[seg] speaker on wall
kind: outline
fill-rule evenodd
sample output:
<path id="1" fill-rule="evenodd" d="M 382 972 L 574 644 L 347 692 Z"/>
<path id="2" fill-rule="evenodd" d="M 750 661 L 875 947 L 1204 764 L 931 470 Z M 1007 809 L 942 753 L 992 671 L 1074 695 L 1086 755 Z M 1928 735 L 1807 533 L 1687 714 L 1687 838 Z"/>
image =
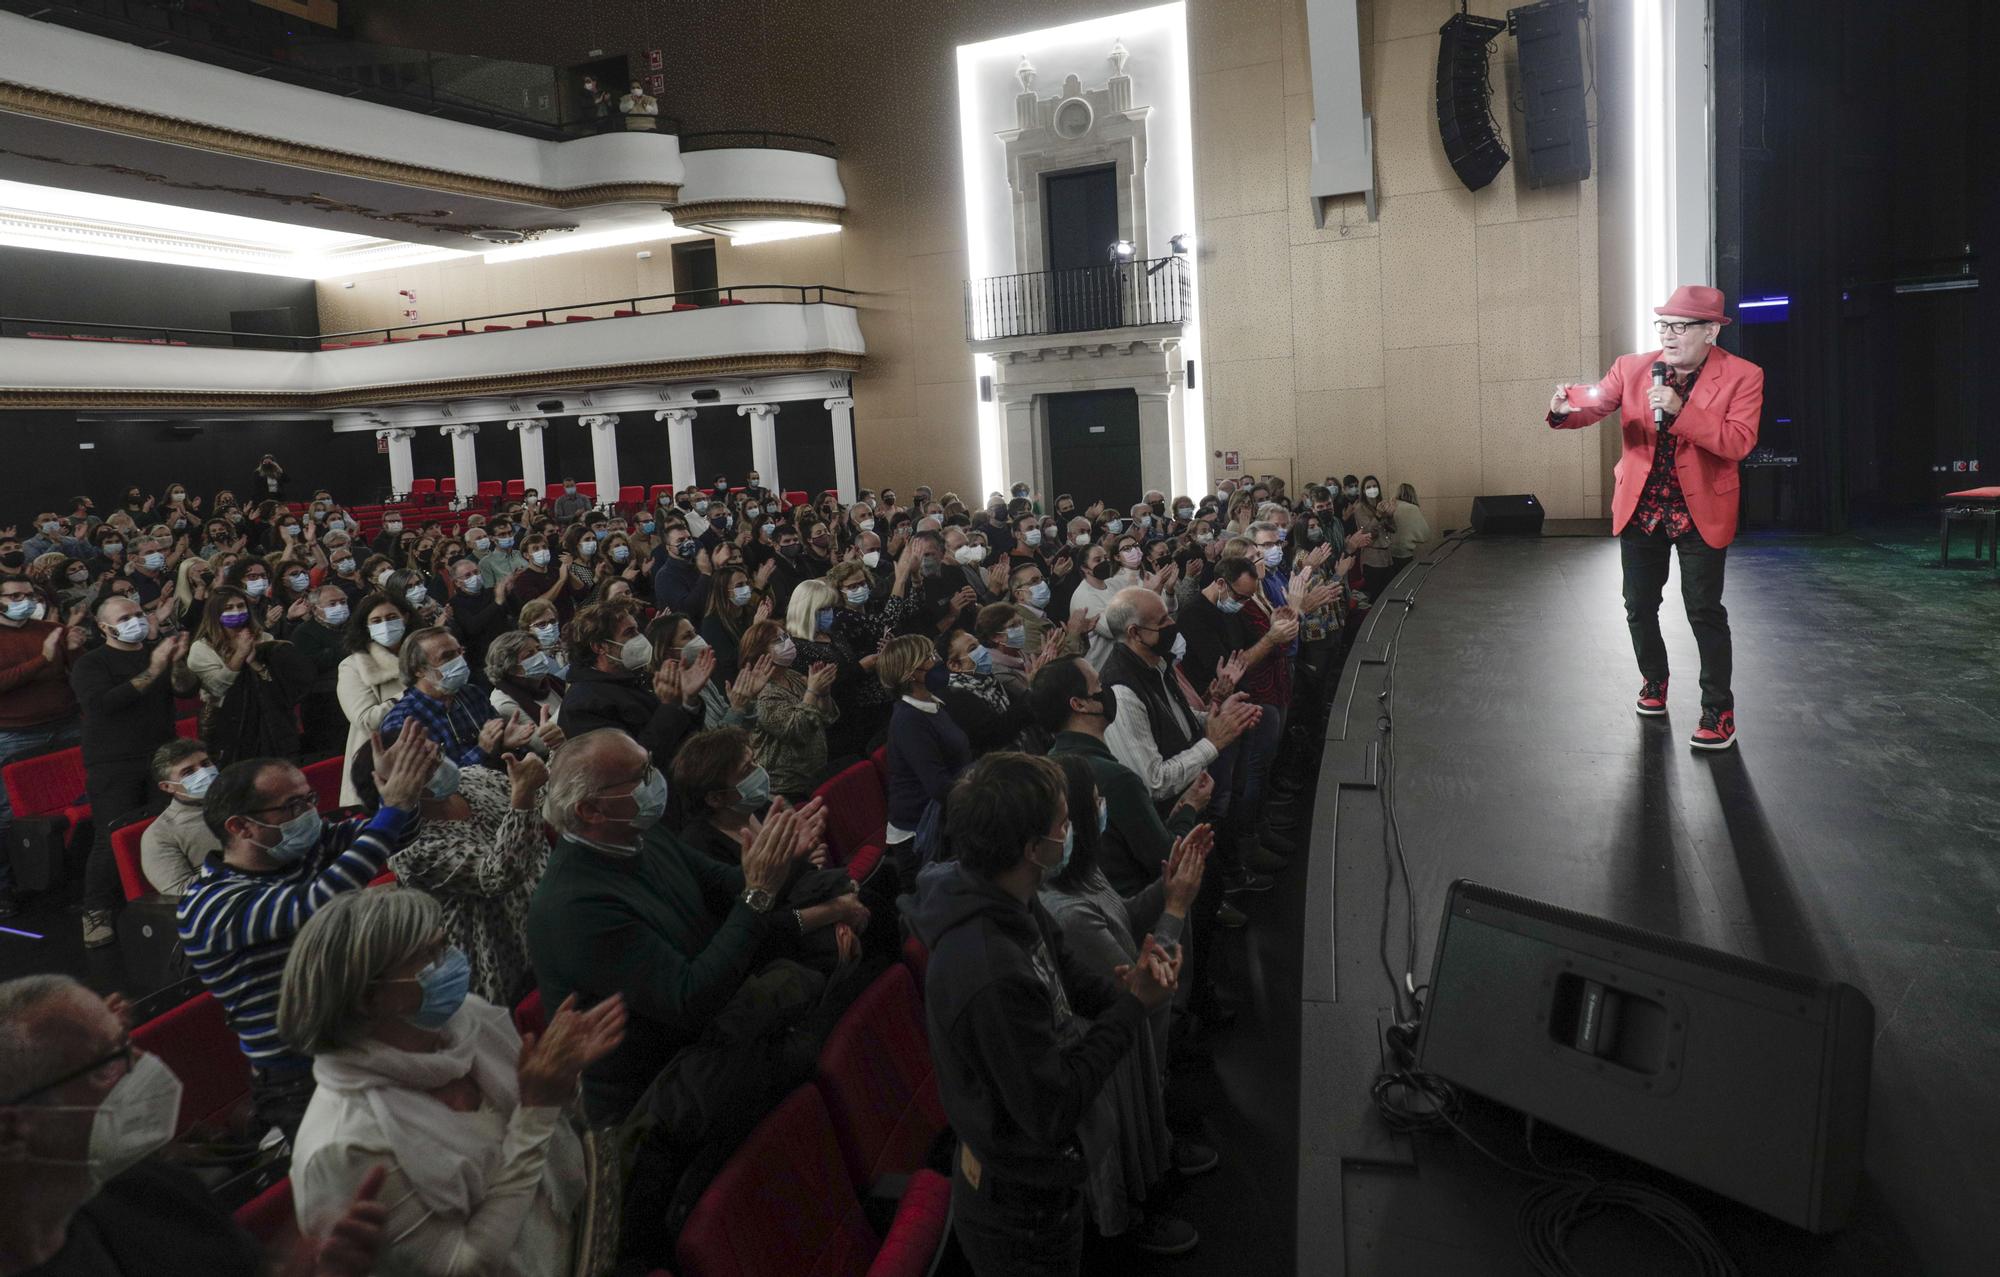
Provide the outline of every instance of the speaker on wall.
<path id="1" fill-rule="evenodd" d="M 1520 535 L 1537 536 L 1541 534 L 1544 518 L 1544 509 L 1533 494 L 1512 494 L 1508 495 L 1484 495 L 1475 498 L 1471 509 L 1470 520 L 1474 532 L 1487 535 Z"/>
<path id="2" fill-rule="evenodd" d="M 1489 184 L 1510 160 L 1490 110 L 1491 89 L 1488 71 L 1488 45 L 1508 28 L 1504 21 L 1462 13 L 1451 16 L 1441 27 L 1436 77 L 1436 109 L 1441 141 L 1450 164 L 1468 190 L 1477 190 Z"/>
<path id="3" fill-rule="evenodd" d="M 1417 1047 L 1419 1069 L 1813 1232 L 1831 1231 L 1845 1221 L 1859 1189 L 1875 1014 L 1865 995 L 1853 988 L 1461 880 L 1450 891 L 1430 977 L 1431 991 Z"/>
<path id="4" fill-rule="evenodd" d="M 1536 188 L 1588 178 L 1591 169 L 1579 29 L 1580 7 L 1576 0 L 1543 0 L 1539 3 L 1510 10 L 1507 18 L 1516 37 L 1520 83 L 1525 104 L 1527 150 L 1525 164 L 1529 187 Z"/>

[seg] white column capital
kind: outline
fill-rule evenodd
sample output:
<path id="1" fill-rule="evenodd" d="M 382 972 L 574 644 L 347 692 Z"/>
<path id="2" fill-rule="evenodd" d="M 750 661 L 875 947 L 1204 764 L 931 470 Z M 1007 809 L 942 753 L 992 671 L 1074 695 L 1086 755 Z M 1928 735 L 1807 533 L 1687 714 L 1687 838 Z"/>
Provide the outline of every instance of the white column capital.
<path id="1" fill-rule="evenodd" d="M 822 406 L 830 410 L 851 410 L 855 405 L 855 401 L 850 395 L 825 399 Z"/>
<path id="2" fill-rule="evenodd" d="M 506 424 L 509 430 L 524 433 L 539 432 L 546 427 L 547 421 L 543 418 L 509 420 Z"/>
<path id="3" fill-rule="evenodd" d="M 400 440 L 408 440 L 414 437 L 415 429 L 408 427 L 393 427 L 376 430 L 375 435 L 378 440 L 388 440 L 392 442 Z"/>
<path id="4" fill-rule="evenodd" d="M 620 419 L 618 415 L 613 414 L 581 416 L 578 420 L 578 424 L 584 427 L 595 430 L 607 430 L 615 428 L 619 423 Z"/>
<path id="5" fill-rule="evenodd" d="M 777 404 L 756 403 L 740 405 L 737 410 L 740 416 L 759 418 L 766 421 L 780 412 L 781 406 Z"/>
<path id="6" fill-rule="evenodd" d="M 693 408 L 674 408 L 655 411 L 654 416 L 655 421 L 664 421 L 674 424 L 695 421 L 697 414 L 697 410 Z"/>
<path id="7" fill-rule="evenodd" d="M 448 438 L 452 438 L 476 436 L 479 432 L 480 426 L 475 423 L 451 423 L 441 426 L 441 433 Z"/>

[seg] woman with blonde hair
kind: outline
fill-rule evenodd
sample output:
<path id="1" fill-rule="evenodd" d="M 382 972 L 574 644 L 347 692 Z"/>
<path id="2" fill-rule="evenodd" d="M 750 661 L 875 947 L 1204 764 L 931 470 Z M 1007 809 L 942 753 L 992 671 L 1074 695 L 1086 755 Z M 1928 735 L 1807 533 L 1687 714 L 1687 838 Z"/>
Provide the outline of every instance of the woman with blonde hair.
<path id="1" fill-rule="evenodd" d="M 739 648 L 739 661 L 751 667 L 768 655 L 776 669 L 758 698 L 758 712 L 753 734 L 759 761 L 770 773 L 773 792 L 796 803 L 805 802 L 828 768 L 827 729 L 840 715 L 830 693 L 837 669 L 829 662 L 816 662 L 802 673 L 799 669 L 799 644 L 775 622 L 761 619 L 745 629 Z"/>

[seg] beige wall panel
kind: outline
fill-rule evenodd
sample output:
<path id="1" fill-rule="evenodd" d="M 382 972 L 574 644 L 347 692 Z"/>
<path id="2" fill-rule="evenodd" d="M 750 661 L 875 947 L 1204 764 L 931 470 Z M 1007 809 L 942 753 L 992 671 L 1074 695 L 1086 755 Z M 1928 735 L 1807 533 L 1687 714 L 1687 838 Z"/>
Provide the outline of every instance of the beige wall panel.
<path id="1" fill-rule="evenodd" d="M 913 377 L 918 384 L 963 381 L 972 376 L 973 360 L 965 337 L 962 284 L 966 274 L 966 257 L 962 250 L 910 258 L 912 324 Z"/>
<path id="2" fill-rule="evenodd" d="M 857 475 L 862 486 L 877 488 L 888 487 L 898 490 L 898 496 L 907 499 L 909 486 L 923 479 L 913 473 L 917 467 L 911 458 L 913 443 L 923 425 L 915 416 L 893 418 L 876 416 L 868 412 L 857 384 L 854 424 Z"/>
<path id="3" fill-rule="evenodd" d="M 1377 181 L 1385 197 L 1424 191 L 1464 190 L 1444 155 L 1435 120 L 1435 73 L 1438 41 L 1433 27 L 1430 35 L 1377 43 L 1362 54 L 1372 65 L 1370 79 L 1375 91 L 1368 105 L 1375 119 Z"/>
<path id="4" fill-rule="evenodd" d="M 913 344 L 910 307 L 907 297 L 898 294 L 865 297 L 856 310 L 868 355 L 866 365 L 852 380 L 858 413 L 865 411 L 892 418 L 910 417 L 916 414 Z"/>
<path id="5" fill-rule="evenodd" d="M 1209 362 L 1282 357 L 1292 355 L 1292 323 L 1291 286 L 1286 217 L 1281 211 L 1222 219 L 1204 218 L 1198 240 L 1203 348 Z"/>
<path id="6" fill-rule="evenodd" d="M 1287 96 L 1311 92 L 1311 76 L 1305 17 L 1305 0 L 1280 0 L 1280 54 L 1283 91 Z M 1364 50 L 1369 41 L 1367 23 L 1368 0 L 1361 0 L 1362 24 L 1361 43 Z M 1218 7 L 1227 12 L 1227 3 L 1215 4 L 1215 0 L 1197 0 L 1196 8 Z"/>
<path id="7" fill-rule="evenodd" d="M 1445 21 L 1459 10 L 1457 0 L 1373 0 L 1375 38 L 1380 41 L 1391 41 L 1422 35 L 1434 36 Z"/>
<path id="8" fill-rule="evenodd" d="M 1419 488 L 1420 502 L 1434 531 L 1442 534 L 1445 530 L 1462 529 L 1468 527 L 1470 522 L 1470 510 L 1473 497 L 1468 495 L 1434 496 Z"/>
<path id="9" fill-rule="evenodd" d="M 1298 392 L 1295 428 L 1298 440 L 1297 476 L 1301 483 L 1321 481 L 1330 475 L 1375 473 L 1381 477 L 1389 468 L 1385 390 L 1381 387 Z"/>
<path id="10" fill-rule="evenodd" d="M 1300 392 L 1382 385 L 1382 276 L 1379 239 L 1364 239 L 1294 247 L 1291 251 L 1296 383 Z"/>
<path id="11" fill-rule="evenodd" d="M 1521 151 L 1518 146 L 1512 146 L 1515 157 L 1489 185 L 1474 194 L 1475 218 L 1479 225 L 1575 216 L 1578 210 L 1578 183 L 1565 183 L 1537 190 L 1528 186 L 1526 170 L 1520 160 Z M 1500 101 L 1497 87 L 1495 102 Z"/>
<path id="12" fill-rule="evenodd" d="M 1595 517 L 1596 511 L 1587 503 L 1584 488 L 1585 454 L 1584 441 L 1576 431 L 1548 430 L 1547 481 L 1537 490 L 1551 516 L 1565 518 Z"/>
<path id="13" fill-rule="evenodd" d="M 897 462 L 908 471 L 908 478 L 893 480 L 905 489 L 919 482 L 931 482 L 937 490 L 954 489 L 969 500 L 977 501 L 985 494 L 976 492 L 981 478 L 976 416 L 977 400 L 975 383 L 967 381 L 918 385 L 918 426 L 897 444 Z M 869 486 L 882 487 L 882 482 L 865 479 Z"/>
<path id="14" fill-rule="evenodd" d="M 1276 62 L 1280 56 L 1282 11 L 1290 9 L 1297 0 L 1198 0 L 1188 5 L 1187 15 L 1190 70 L 1198 75 L 1204 72 Z"/>
<path id="15" fill-rule="evenodd" d="M 1595 177 L 1580 184 L 1578 203 L 1578 253 L 1579 327 L 1582 335 L 1581 356 L 1584 369 L 1593 368 L 1601 329 L 1598 271 L 1599 242 L 1597 184 Z"/>
<path id="16" fill-rule="evenodd" d="M 1481 410 L 1477 346 L 1469 345 L 1392 349 L 1385 354 L 1386 403 L 1395 407 L 1388 431 L 1388 482 L 1414 482 L 1422 494 L 1475 495 L 1481 489 Z"/>
<path id="17" fill-rule="evenodd" d="M 1544 380 L 1486 381 L 1480 391 L 1480 434 L 1481 482 L 1476 492 L 1511 493 L 1538 493 L 1548 478 L 1553 432 L 1544 419 L 1551 386 Z M 1550 513 L 1567 517 L 1567 513 L 1550 508 Z"/>
<path id="18" fill-rule="evenodd" d="M 1237 449 L 1246 457 L 1295 457 L 1296 442 L 1292 359 L 1278 358 L 1207 364 L 1203 370 L 1206 389 L 1206 421 L 1210 451 Z M 1212 476 L 1222 473 L 1214 457 L 1209 458 Z"/>
<path id="19" fill-rule="evenodd" d="M 1478 317 L 1483 379 L 1493 381 L 1533 378 L 1572 379 L 1582 361 L 1578 301 L 1576 226 L 1573 217 L 1479 227 L 1477 233 L 1478 261 Z"/>
<path id="20" fill-rule="evenodd" d="M 1194 121 L 1197 206 L 1204 218 L 1221 218 L 1282 209 L 1286 199 L 1285 103 L 1276 62 L 1197 75 L 1194 79 Z"/>
<path id="21" fill-rule="evenodd" d="M 1384 199 L 1382 206 L 1383 343 L 1389 348 L 1470 344 L 1478 340 L 1475 240 L 1470 192 L 1458 189 Z"/>

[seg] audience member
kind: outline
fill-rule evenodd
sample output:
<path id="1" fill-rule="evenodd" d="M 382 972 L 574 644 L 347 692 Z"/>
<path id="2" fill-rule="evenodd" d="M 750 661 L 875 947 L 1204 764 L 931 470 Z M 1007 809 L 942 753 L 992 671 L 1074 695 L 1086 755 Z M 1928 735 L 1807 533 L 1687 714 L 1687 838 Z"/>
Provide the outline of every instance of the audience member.
<path id="1" fill-rule="evenodd" d="M 669 765 L 684 738 L 701 728 L 703 713 L 701 693 L 715 670 L 715 657 L 703 651 L 687 664 L 669 660 L 652 673 L 652 642 L 641 632 L 632 605 L 613 603 L 585 607 L 570 625 L 572 663 L 560 715 L 566 733 L 573 736 L 613 727 L 639 741 L 660 764 Z"/>
<path id="2" fill-rule="evenodd" d="M 80 603 L 59 620 L 30 579 L 16 575 L 0 574 L 0 765 L 78 745 L 83 737 L 76 696 L 70 683 L 70 669 L 87 639 Z M 11 855 L 0 855 L 0 919 L 12 915 L 17 908 L 12 889 Z M 0 787 L 0 847 L 12 847 L 6 838 L 14 818 L 6 788 Z M 43 517 L 43 528 L 59 527 L 52 515 Z"/>
<path id="3" fill-rule="evenodd" d="M 177 910 L 180 941 L 194 970 L 219 1001 L 252 1066 L 252 1097 L 258 1120 L 293 1135 L 312 1091 L 309 1061 L 285 1049 L 276 1029 L 277 992 L 285 958 L 299 929 L 318 907 L 341 892 L 360 889 L 382 872 L 391 853 L 408 844 L 416 830 L 418 803 L 437 763 L 437 746 L 409 723 L 391 747 L 374 740 L 380 763 L 374 782 L 382 805 L 372 816 L 326 823 L 317 809 L 315 791 L 296 766 L 278 759 L 248 759 L 225 768 L 204 795 L 204 819 L 223 847 L 208 859 L 182 896 Z"/>
<path id="4" fill-rule="evenodd" d="M 1148 1016 L 1174 996 L 1180 959 L 1149 936 L 1135 962 L 1112 970 L 1086 966 L 1071 951 L 1036 895 L 1071 855 L 1072 833 L 1061 770 L 1047 759 L 1000 752 L 980 760 L 952 789 L 946 833 L 953 858 L 924 870 L 911 922 L 929 952 L 924 992 L 929 1040 L 942 1104 L 957 1139 L 952 1182 L 952 1228 L 971 1269 L 981 1277 L 1079 1271 L 1085 1228 L 1082 1187 L 1089 1175 L 1081 1128 L 1100 1119 L 1099 1093 L 1148 1025 Z"/>
<path id="5" fill-rule="evenodd" d="M 221 850 L 220 840 L 204 821 L 203 798 L 219 772 L 202 740 L 176 738 L 159 747 L 152 756 L 151 773 L 154 785 L 168 797 L 167 807 L 147 825 L 141 836 L 140 858 L 143 874 L 155 892 L 175 900 L 183 894 L 211 853 Z"/>
<path id="6" fill-rule="evenodd" d="M 796 668 L 799 650 L 797 642 L 773 621 L 756 621 L 743 633 L 739 660 L 753 664 L 769 656 L 775 669 L 759 696 L 757 718 L 753 732 L 759 760 L 771 773 L 774 792 L 796 802 L 803 801 L 828 772 L 827 727 L 838 719 L 838 709 L 830 694 L 837 668 L 829 662 L 816 662 L 803 674 Z"/>
<path id="7" fill-rule="evenodd" d="M 412 625 L 404 603 L 381 593 L 370 593 L 356 606 L 347 628 L 345 643 L 348 653 L 337 670 L 337 700 L 348 725 L 343 757 L 343 776 L 340 800 L 343 806 L 356 806 L 360 800 L 350 780 L 352 760 L 361 746 L 369 741 L 406 689 L 399 652 Z"/>

